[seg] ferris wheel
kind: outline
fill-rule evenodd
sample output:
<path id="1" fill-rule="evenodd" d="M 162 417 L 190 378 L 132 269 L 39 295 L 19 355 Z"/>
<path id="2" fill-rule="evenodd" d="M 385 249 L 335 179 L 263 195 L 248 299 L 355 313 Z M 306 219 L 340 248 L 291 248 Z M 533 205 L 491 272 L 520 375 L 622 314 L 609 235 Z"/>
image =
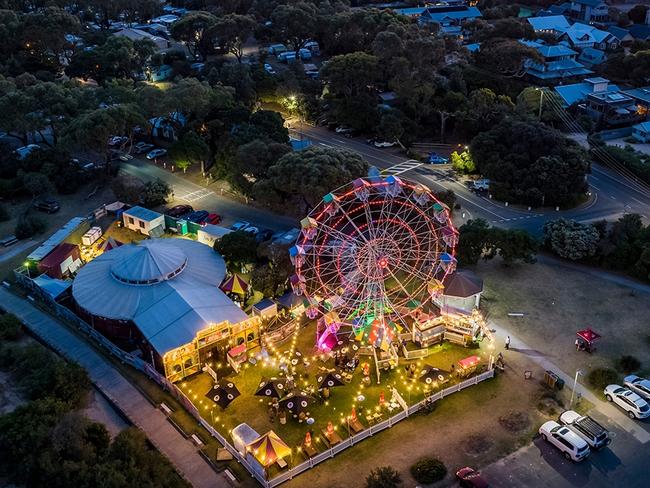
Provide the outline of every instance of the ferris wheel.
<path id="1" fill-rule="evenodd" d="M 433 297 L 443 292 L 442 279 L 455 269 L 454 249 L 458 241 L 458 233 L 451 221 L 448 208 L 434 197 L 426 186 L 393 176 L 358 179 L 326 195 L 301 223 L 302 229 L 295 246 L 289 250 L 296 273 L 290 279 L 294 293 L 304 296 L 309 318 L 318 318 L 327 329 L 319 328 L 319 342 L 326 336 L 333 336 L 345 326 L 350 326 L 357 339 L 366 339 L 375 344 L 391 342 L 399 332 L 410 330 L 414 318 Z"/>

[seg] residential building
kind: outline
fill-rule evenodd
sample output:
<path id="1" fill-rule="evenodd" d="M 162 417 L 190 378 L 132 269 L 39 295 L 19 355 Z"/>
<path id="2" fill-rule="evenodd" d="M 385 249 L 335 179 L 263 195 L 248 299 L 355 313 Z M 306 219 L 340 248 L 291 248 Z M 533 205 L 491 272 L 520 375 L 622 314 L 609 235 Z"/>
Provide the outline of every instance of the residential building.
<path id="1" fill-rule="evenodd" d="M 578 53 L 563 44 L 552 45 L 548 45 L 540 41 L 533 41 L 519 40 L 522 44 L 536 49 L 543 59 L 541 63 L 531 59 L 526 61 L 525 66 L 525 71 L 529 78 L 535 82 L 547 83 L 559 82 L 566 79 L 591 74 L 592 72 L 576 60 Z"/>
<path id="2" fill-rule="evenodd" d="M 579 107 L 601 127 L 608 127 L 627 126 L 640 121 L 645 117 L 638 112 L 634 99 L 620 92 L 612 92 L 603 91 L 588 94 L 586 101 Z"/>
<path id="3" fill-rule="evenodd" d="M 633 39 L 638 40 L 646 41 L 650 40 L 650 25 L 642 24 L 635 24 L 630 26 L 628 30 Z"/>
<path id="4" fill-rule="evenodd" d="M 596 23 L 609 21 L 609 6 L 602 0 L 571 0 L 568 15 L 575 20 L 587 23 Z"/>
<path id="5" fill-rule="evenodd" d="M 646 143 L 650 142 L 650 122 L 643 122 L 633 126 L 633 130 L 632 135 L 636 140 L 642 143 Z"/>
<path id="6" fill-rule="evenodd" d="M 577 59 L 579 62 L 588 68 L 592 68 L 603 63 L 606 59 L 606 55 L 604 51 L 597 49 L 588 47 L 588 48 L 583 49 Z"/>
<path id="7" fill-rule="evenodd" d="M 563 34 L 559 36 L 559 40 L 566 40 L 574 49 L 594 48 L 602 50 L 607 50 L 616 49 L 619 45 L 619 39 L 609 32 L 598 29 L 592 26 L 580 23 L 573 23 Z"/>
<path id="8" fill-rule="evenodd" d="M 637 111 L 645 117 L 643 118 L 649 118 L 650 114 L 650 86 L 624 90 L 622 93 L 634 99 L 637 106 Z"/>
<path id="9" fill-rule="evenodd" d="M 527 20 L 533 28 L 536 33 L 541 34 L 551 34 L 558 37 L 566 32 L 570 25 L 568 21 L 564 15 L 551 15 L 549 16 L 541 16 L 528 18 Z"/>
<path id="10" fill-rule="evenodd" d="M 581 103 L 586 101 L 588 95 L 592 93 L 619 93 L 619 86 L 610 84 L 609 80 L 601 77 L 586 78 L 581 83 L 554 86 L 554 90 L 562 99 L 564 107 L 568 107 L 577 103 Z"/>
<path id="11" fill-rule="evenodd" d="M 631 44 L 634 40 L 634 37 L 630 34 L 629 30 L 616 26 L 611 26 L 606 30 L 618 39 L 620 45 L 626 46 Z"/>
<path id="12" fill-rule="evenodd" d="M 114 33 L 113 36 L 125 37 L 133 41 L 137 41 L 148 40 L 152 42 L 156 50 L 161 50 L 169 48 L 169 42 L 165 39 L 161 37 L 156 36 L 142 30 L 131 28 L 125 28 Z"/>
<path id="13" fill-rule="evenodd" d="M 153 138 L 165 140 L 171 142 L 177 140 L 179 130 L 186 125 L 186 120 L 184 115 L 179 112 L 173 112 L 166 116 L 161 116 L 150 119 L 149 123 L 151 127 L 151 135 Z"/>
<path id="14" fill-rule="evenodd" d="M 482 16 L 480 10 L 474 6 L 469 6 L 463 3 L 454 2 L 454 5 L 447 2 L 426 7 L 420 15 L 420 22 L 427 23 L 435 23 L 440 24 L 441 34 L 456 37 L 462 36 L 462 25 L 469 20 L 477 19 Z"/>
<path id="15" fill-rule="evenodd" d="M 164 215 L 154 211 L 139 206 L 135 206 L 122 213 L 124 227 L 143 234 L 154 237 L 159 237 L 164 233 L 165 225 Z"/>

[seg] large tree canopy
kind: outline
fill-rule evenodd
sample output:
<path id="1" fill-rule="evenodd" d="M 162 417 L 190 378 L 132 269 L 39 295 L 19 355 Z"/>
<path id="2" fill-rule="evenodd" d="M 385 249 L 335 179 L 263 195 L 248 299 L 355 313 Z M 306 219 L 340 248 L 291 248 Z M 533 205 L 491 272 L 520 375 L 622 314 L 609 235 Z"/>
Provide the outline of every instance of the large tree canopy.
<path id="1" fill-rule="evenodd" d="M 479 134 L 471 142 L 471 153 L 479 172 L 491 180 L 491 191 L 495 197 L 509 202 L 533 205 L 562 205 L 574 203 L 582 192 L 586 190 L 585 178 L 589 168 L 584 150 L 557 131 L 535 121 L 507 118 L 490 130 Z"/>
<path id="2" fill-rule="evenodd" d="M 267 170 L 267 178 L 256 183 L 253 187 L 253 195 L 262 202 L 277 209 L 300 216 L 307 214 L 320 200 L 323 196 L 349 181 L 367 174 L 368 165 L 358 154 L 347 150 L 325 149 L 312 147 L 302 151 L 289 153 L 283 156 Z"/>

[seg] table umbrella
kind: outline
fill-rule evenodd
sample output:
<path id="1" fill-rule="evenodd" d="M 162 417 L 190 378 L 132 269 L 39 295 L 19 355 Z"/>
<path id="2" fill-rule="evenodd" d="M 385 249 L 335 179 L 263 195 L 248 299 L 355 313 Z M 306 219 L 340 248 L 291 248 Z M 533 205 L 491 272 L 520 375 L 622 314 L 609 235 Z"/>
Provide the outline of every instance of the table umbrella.
<path id="1" fill-rule="evenodd" d="M 247 451 L 251 453 L 265 468 L 275 463 L 280 458 L 286 457 L 291 454 L 291 449 L 275 432 L 271 430 L 251 443 L 246 447 Z"/>
<path id="2" fill-rule="evenodd" d="M 214 385 L 212 389 L 205 395 L 223 408 L 226 408 L 234 399 L 240 395 L 240 393 L 236 386 L 231 382 L 226 382 Z"/>
<path id="3" fill-rule="evenodd" d="M 280 398 L 284 396 L 286 391 L 285 387 L 285 383 L 284 379 L 272 378 L 263 378 L 261 381 L 255 394 L 255 396 L 272 397 L 276 398 Z"/>
<path id="4" fill-rule="evenodd" d="M 434 383 L 442 384 L 447 382 L 449 380 L 450 374 L 449 372 L 433 367 L 429 365 L 425 365 L 420 372 L 419 380 L 424 383 L 428 385 L 432 385 Z"/>
<path id="5" fill-rule="evenodd" d="M 286 396 L 279 401 L 280 406 L 289 410 L 294 414 L 298 414 L 306 410 L 310 404 L 314 401 L 313 397 L 307 393 L 298 389 L 295 389 Z"/>
<path id="6" fill-rule="evenodd" d="M 329 372 L 325 374 L 317 376 L 318 389 L 325 388 L 325 387 L 330 388 L 338 386 L 344 386 L 342 375 L 337 371 L 333 372 Z"/>

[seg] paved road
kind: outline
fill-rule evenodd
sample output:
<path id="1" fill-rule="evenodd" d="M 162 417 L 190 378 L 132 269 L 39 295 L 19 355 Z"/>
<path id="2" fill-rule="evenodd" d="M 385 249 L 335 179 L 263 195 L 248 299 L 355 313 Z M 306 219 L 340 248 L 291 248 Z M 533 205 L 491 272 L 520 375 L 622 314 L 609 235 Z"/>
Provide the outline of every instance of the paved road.
<path id="1" fill-rule="evenodd" d="M 213 488 L 230 486 L 222 474 L 218 474 L 204 461 L 193 444 L 182 436 L 166 419 L 163 413 L 157 409 L 108 362 L 87 343 L 75 335 L 63 325 L 28 302 L 0 287 L 0 303 L 3 309 L 16 315 L 25 323 L 27 327 L 61 354 L 77 362 L 86 369 L 93 383 L 125 413 L 132 423 L 142 429 L 155 447 L 169 459 L 176 469 L 180 473 L 196 488 Z"/>
<path id="2" fill-rule="evenodd" d="M 443 189 L 450 189 L 454 191 L 461 206 L 461 215 L 466 220 L 472 218 L 481 217 L 496 225 L 508 228 L 522 228 L 539 235 L 545 220 L 563 217 L 585 222 L 607 219 L 617 219 L 625 213 L 638 213 L 650 219 L 650 191 L 604 167 L 594 164 L 588 179 L 591 195 L 589 201 L 578 208 L 557 212 L 552 209 L 533 210 L 529 211 L 525 208 L 509 206 L 475 194 L 454 178 L 452 170 L 423 165 L 402 173 L 406 177 L 416 180 L 429 186 L 435 191 Z M 299 130 L 316 145 L 323 147 L 340 147 L 352 150 L 362 155 L 370 164 L 382 169 L 398 166 L 403 169 L 406 158 L 395 149 L 378 149 L 358 139 L 348 139 L 340 136 L 324 127 L 314 127 L 303 125 Z"/>
<path id="3" fill-rule="evenodd" d="M 121 163 L 121 171 L 140 178 L 146 181 L 158 178 L 173 186 L 175 203 L 188 203 L 196 209 L 203 209 L 220 214 L 224 218 L 221 225 L 229 226 L 236 221 L 243 220 L 255 225 L 261 229 L 268 228 L 277 231 L 285 230 L 297 226 L 298 221 L 292 218 L 275 214 L 271 212 L 244 204 L 225 197 L 213 191 L 210 187 L 202 186 L 191 181 L 177 173 L 173 173 L 148 161 L 135 159 Z"/>

